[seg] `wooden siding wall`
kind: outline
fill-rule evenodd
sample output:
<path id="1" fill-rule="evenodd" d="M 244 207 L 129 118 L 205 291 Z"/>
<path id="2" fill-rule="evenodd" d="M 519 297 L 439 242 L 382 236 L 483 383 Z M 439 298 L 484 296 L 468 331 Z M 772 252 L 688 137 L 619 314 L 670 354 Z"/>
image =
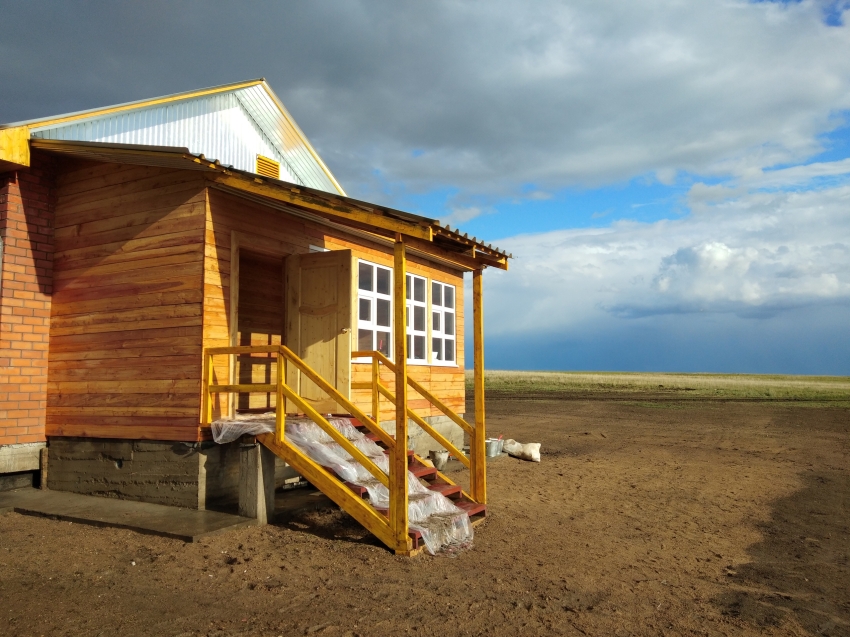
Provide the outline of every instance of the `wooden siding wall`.
<path id="1" fill-rule="evenodd" d="M 204 347 L 226 346 L 230 344 L 230 283 L 232 241 L 234 231 L 239 235 L 240 249 L 284 255 L 309 252 L 310 245 L 331 249 L 351 249 L 356 257 L 392 268 L 393 258 L 391 248 L 265 207 L 210 188 L 206 240 L 205 281 Z M 463 277 L 459 271 L 411 256 L 408 262 L 409 272 L 456 286 L 457 328 L 457 367 L 409 365 L 409 374 L 456 411 L 463 412 L 465 404 L 463 325 Z M 214 376 L 215 382 L 228 382 L 229 372 L 226 357 L 216 357 Z M 411 391 L 410 406 L 422 416 L 440 415 Z M 352 383 L 371 380 L 370 365 L 353 364 Z M 367 391 L 352 391 L 355 403 L 367 412 L 371 412 L 371 400 Z M 394 419 L 394 411 L 384 399 L 382 407 L 382 419 Z M 221 413 L 225 403 L 223 397 L 214 409 L 216 417 Z M 392 374 L 384 372 L 384 382 L 393 388 Z M 240 304 L 244 301 L 240 293 Z"/>
<path id="2" fill-rule="evenodd" d="M 202 176 L 197 172 L 112 164 L 76 163 L 63 170 L 57 185 L 54 284 L 49 352 L 47 435 L 197 441 L 202 342 L 204 235 L 206 191 Z"/>

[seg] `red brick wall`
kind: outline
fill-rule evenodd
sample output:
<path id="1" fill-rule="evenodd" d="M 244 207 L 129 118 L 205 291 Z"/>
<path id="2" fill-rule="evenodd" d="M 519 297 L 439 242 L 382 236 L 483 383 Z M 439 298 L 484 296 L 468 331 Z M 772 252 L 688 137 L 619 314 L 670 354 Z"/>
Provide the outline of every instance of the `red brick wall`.
<path id="1" fill-rule="evenodd" d="M 0 445 L 44 441 L 47 380 L 47 361 L 53 273 L 53 224 L 55 205 L 55 162 L 51 159 L 34 153 L 30 169 L 9 173 L 0 173 L 0 238 L 2 242 L 2 271 L 0 275 Z"/>

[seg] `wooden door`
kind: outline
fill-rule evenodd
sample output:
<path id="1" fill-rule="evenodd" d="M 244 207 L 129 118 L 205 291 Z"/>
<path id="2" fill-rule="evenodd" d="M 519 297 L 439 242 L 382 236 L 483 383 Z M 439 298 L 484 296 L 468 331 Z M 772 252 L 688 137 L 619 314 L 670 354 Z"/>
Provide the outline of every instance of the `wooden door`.
<path id="1" fill-rule="evenodd" d="M 345 396 L 350 398 L 352 306 L 352 254 L 350 250 L 332 251 L 289 256 L 286 260 L 286 294 L 287 300 L 285 341 L 287 346 L 300 357 L 314 370 Z M 339 413 L 340 409 L 320 388 L 289 365 L 287 371 L 287 384 L 321 413 Z M 290 414 L 298 410 L 288 403 L 287 410 Z"/>

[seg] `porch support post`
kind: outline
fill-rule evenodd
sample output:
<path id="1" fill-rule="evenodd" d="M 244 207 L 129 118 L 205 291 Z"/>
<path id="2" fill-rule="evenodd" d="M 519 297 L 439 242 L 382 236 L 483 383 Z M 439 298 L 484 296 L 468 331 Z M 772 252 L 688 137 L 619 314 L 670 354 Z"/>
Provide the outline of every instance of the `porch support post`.
<path id="1" fill-rule="evenodd" d="M 263 525 L 269 523 L 274 514 L 275 502 L 275 489 L 274 478 L 275 456 L 269 449 L 258 443 L 248 444 L 239 443 L 240 471 L 239 494 L 239 515 L 257 520 L 258 524 Z"/>
<path id="2" fill-rule="evenodd" d="M 474 349 L 474 385 L 475 425 L 474 434 L 470 442 L 471 448 L 471 495 L 479 503 L 486 504 L 486 456 L 485 441 L 486 437 L 485 416 L 484 371 L 484 334 L 483 311 L 483 269 L 475 269 L 473 273 L 473 327 Z"/>
<path id="3" fill-rule="evenodd" d="M 406 326 L 406 263 L 405 246 L 399 233 L 396 237 L 394 252 L 393 293 L 394 314 L 393 335 L 396 372 L 395 377 L 396 412 L 395 417 L 395 444 L 390 455 L 390 507 L 389 514 L 395 540 L 396 552 L 405 552 L 410 550 L 412 545 L 408 535 L 408 521 L 407 448 L 408 444 L 407 419 L 407 349 Z"/>

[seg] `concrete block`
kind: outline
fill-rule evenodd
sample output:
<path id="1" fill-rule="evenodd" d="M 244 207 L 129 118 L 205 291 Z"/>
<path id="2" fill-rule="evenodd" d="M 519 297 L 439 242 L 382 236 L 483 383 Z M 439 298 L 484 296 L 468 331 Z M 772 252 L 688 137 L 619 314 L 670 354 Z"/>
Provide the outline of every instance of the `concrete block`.
<path id="1" fill-rule="evenodd" d="M 0 475 L 0 492 L 5 491 L 9 491 L 22 488 L 33 487 L 35 476 L 35 472 L 19 472 L 21 473 L 4 474 Z"/>
<path id="2" fill-rule="evenodd" d="M 4 445 L 0 447 L 0 474 L 39 470 L 40 466 L 40 450 L 46 446 L 46 443 L 24 443 L 22 444 Z"/>
<path id="3" fill-rule="evenodd" d="M 274 491 L 275 491 L 274 475 L 275 455 L 263 445 L 241 445 L 240 450 L 239 514 L 240 516 L 256 519 L 258 524 L 267 524 L 273 514 L 275 505 Z"/>

